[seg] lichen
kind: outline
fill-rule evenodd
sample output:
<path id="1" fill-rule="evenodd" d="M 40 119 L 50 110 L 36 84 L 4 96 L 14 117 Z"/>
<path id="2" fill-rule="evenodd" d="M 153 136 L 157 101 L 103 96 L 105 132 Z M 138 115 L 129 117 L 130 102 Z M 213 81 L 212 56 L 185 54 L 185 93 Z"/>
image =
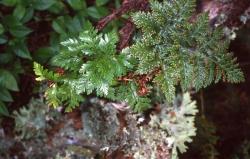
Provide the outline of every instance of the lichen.
<path id="1" fill-rule="evenodd" d="M 13 116 L 15 120 L 15 131 L 19 133 L 19 137 L 22 139 L 27 139 L 39 137 L 43 137 L 47 134 L 45 134 L 45 129 L 47 128 L 48 124 L 46 124 L 46 113 L 48 113 L 49 109 L 47 105 L 45 104 L 44 103 L 42 99 L 31 99 L 31 100 L 27 107 L 25 106 L 19 109 L 19 111 L 14 111 Z"/>

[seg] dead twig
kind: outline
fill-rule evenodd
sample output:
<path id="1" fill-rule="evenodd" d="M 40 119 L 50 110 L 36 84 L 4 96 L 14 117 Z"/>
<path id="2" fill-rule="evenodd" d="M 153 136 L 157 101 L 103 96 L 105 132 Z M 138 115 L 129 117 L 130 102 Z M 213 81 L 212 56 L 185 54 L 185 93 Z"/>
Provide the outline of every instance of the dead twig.
<path id="1" fill-rule="evenodd" d="M 130 11 L 131 11 L 148 10 L 148 4 L 149 4 L 148 0 L 124 0 L 121 6 L 121 7 L 116 10 L 111 14 L 103 18 L 97 23 L 96 28 L 96 29 L 100 31 L 101 30 L 110 22 L 115 19 L 120 17 L 124 14 Z"/>
<path id="2" fill-rule="evenodd" d="M 135 29 L 135 26 L 129 19 L 125 24 L 120 30 L 119 32 L 120 38 L 119 45 L 118 43 L 117 49 L 120 51 L 124 48 L 128 46 L 132 36 Z"/>

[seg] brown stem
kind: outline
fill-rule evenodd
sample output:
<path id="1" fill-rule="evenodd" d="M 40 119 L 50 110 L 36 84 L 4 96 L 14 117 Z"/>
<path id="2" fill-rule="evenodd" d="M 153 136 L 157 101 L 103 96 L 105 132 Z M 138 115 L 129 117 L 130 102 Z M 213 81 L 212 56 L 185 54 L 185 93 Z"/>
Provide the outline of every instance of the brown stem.
<path id="1" fill-rule="evenodd" d="M 128 46 L 132 36 L 135 29 L 135 26 L 129 19 L 125 24 L 120 30 L 119 32 L 120 38 L 120 39 L 117 49 L 120 51 L 124 48 Z"/>
<path id="2" fill-rule="evenodd" d="M 100 31 L 101 30 L 111 21 L 122 16 L 124 14 L 130 11 L 147 10 L 148 8 L 148 4 L 149 4 L 148 0 L 124 0 L 120 8 L 116 10 L 111 14 L 101 19 L 97 24 L 96 29 Z"/>

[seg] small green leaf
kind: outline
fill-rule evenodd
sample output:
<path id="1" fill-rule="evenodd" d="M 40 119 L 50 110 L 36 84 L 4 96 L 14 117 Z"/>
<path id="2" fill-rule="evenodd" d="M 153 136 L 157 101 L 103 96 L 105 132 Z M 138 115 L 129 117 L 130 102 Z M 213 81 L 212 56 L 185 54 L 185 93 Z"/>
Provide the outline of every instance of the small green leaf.
<path id="1" fill-rule="evenodd" d="M 75 10 L 81 10 L 85 8 L 86 8 L 86 4 L 85 0 L 67 0 L 67 1 L 71 7 Z"/>
<path id="2" fill-rule="evenodd" d="M 0 35 L 0 44 L 4 44 L 8 41 L 6 36 L 2 35 Z"/>
<path id="3" fill-rule="evenodd" d="M 51 6 L 48 10 L 50 12 L 55 14 L 59 14 L 64 11 L 65 7 L 63 3 L 64 2 L 57 1 L 59 2 L 57 2 Z"/>
<path id="4" fill-rule="evenodd" d="M 25 15 L 23 17 L 21 21 L 24 23 L 25 23 L 32 19 L 33 18 L 34 10 L 34 9 L 30 7 L 31 8 L 26 9 Z"/>
<path id="5" fill-rule="evenodd" d="M 0 64 L 6 64 L 10 62 L 10 61 L 14 59 L 14 55 L 12 53 L 8 52 L 6 53 L 1 53 L 0 56 Z"/>
<path id="6" fill-rule="evenodd" d="M 20 76 L 19 75 L 19 74 L 23 74 L 25 71 L 20 61 L 20 59 L 19 59 L 15 60 L 15 62 L 13 64 L 13 66 L 11 70 L 13 75 L 16 77 Z"/>
<path id="7" fill-rule="evenodd" d="M 67 24 L 66 27 L 68 28 L 69 32 L 73 33 L 78 32 L 80 32 L 82 28 L 81 29 L 81 24 L 79 20 L 76 16 L 73 18 L 72 18 L 68 16 L 66 16 L 65 19 L 65 23 Z"/>
<path id="8" fill-rule="evenodd" d="M 19 6 L 16 6 L 15 11 L 14 9 L 13 15 L 19 20 L 23 18 L 25 14 L 26 10 L 27 9 L 23 6 L 21 5 L 17 5 Z"/>
<path id="9" fill-rule="evenodd" d="M 0 34 L 4 33 L 4 28 L 2 24 L 0 24 Z"/>
<path id="10" fill-rule="evenodd" d="M 97 6 L 101 6 L 106 4 L 110 1 L 108 0 L 96 0 L 96 4 Z"/>
<path id="11" fill-rule="evenodd" d="M 96 19 L 100 19 L 103 15 L 101 14 L 97 8 L 98 7 L 92 7 L 94 6 L 87 8 L 87 12 L 89 16 Z"/>
<path id="12" fill-rule="evenodd" d="M 5 105 L 1 100 L 0 102 L 0 115 L 10 116 L 9 115 L 9 114 L 8 110 Z"/>
<path id="13" fill-rule="evenodd" d="M 81 24 L 84 24 L 85 20 L 88 15 L 87 13 L 87 9 L 79 11 L 78 11 L 76 15 L 74 16 L 78 17 L 79 20 Z"/>
<path id="14" fill-rule="evenodd" d="M 0 100 L 6 102 L 12 102 L 13 100 L 12 96 L 11 95 L 8 90 L 4 88 L 0 88 L 1 89 L 0 94 Z"/>
<path id="15" fill-rule="evenodd" d="M 22 25 L 18 19 L 16 19 L 18 18 L 12 15 L 6 15 L 8 16 L 4 16 L 3 19 L 2 25 L 3 23 L 6 29 L 8 29 L 15 26 Z"/>
<path id="16" fill-rule="evenodd" d="M 10 45 L 12 49 L 16 55 L 22 58 L 26 59 L 30 59 L 30 60 L 32 59 L 29 51 L 25 43 L 25 41 L 18 39 L 14 40 L 10 40 L 9 43 L 9 47 Z"/>
<path id="17" fill-rule="evenodd" d="M 25 44 L 19 44 L 21 45 L 17 45 L 14 50 L 15 54 L 20 57 L 26 59 L 30 59 L 31 61 L 32 58 L 28 49 L 26 45 L 25 47 Z"/>
<path id="18" fill-rule="evenodd" d="M 60 37 L 56 32 L 52 32 L 54 33 L 51 33 L 50 40 L 51 49 L 55 52 L 58 53 L 60 49 Z"/>
<path id="19" fill-rule="evenodd" d="M 33 31 L 29 28 L 23 25 L 17 25 L 19 26 L 14 26 L 9 29 L 11 30 L 9 30 L 11 34 L 15 37 L 21 38 L 26 36 L 27 35 Z"/>
<path id="20" fill-rule="evenodd" d="M 0 69 L 0 86 L 1 86 L 13 91 L 17 91 L 19 90 L 18 87 L 17 82 L 13 75 L 8 71 L 3 69 Z"/>
<path id="21" fill-rule="evenodd" d="M 77 16 L 73 17 L 72 21 L 72 25 L 75 30 L 77 31 L 75 32 L 80 32 L 82 28 L 81 23 L 81 22 Z"/>
<path id="22" fill-rule="evenodd" d="M 36 0 L 35 5 L 34 3 L 34 8 L 38 10 L 45 10 L 52 6 L 56 1 L 54 0 Z"/>
<path id="23" fill-rule="evenodd" d="M 8 6 L 14 6 L 16 4 L 17 0 L 3 0 L 1 1 L 0 2 L 2 4 Z"/>
<path id="24" fill-rule="evenodd" d="M 44 48 L 39 48 L 35 53 L 33 57 L 34 60 L 42 64 L 43 64 L 49 61 L 49 59 L 55 55 L 55 53 L 51 47 L 42 47 Z"/>
<path id="25" fill-rule="evenodd" d="M 64 17 L 60 17 L 58 18 L 54 20 L 53 19 L 52 25 L 53 29 L 58 33 L 61 34 L 65 34 L 65 29 L 64 22 L 65 24 L 64 19 Z"/>
<path id="26" fill-rule="evenodd" d="M 121 4 L 120 0 L 115 0 L 115 8 L 119 8 L 121 5 Z"/>

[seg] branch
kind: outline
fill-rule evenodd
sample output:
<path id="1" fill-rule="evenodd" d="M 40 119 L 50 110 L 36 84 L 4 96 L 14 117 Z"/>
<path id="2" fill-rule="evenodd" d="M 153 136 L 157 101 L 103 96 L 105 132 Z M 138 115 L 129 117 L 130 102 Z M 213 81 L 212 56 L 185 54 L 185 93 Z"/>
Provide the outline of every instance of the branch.
<path id="1" fill-rule="evenodd" d="M 100 31 L 101 30 L 111 21 L 120 17 L 124 14 L 130 11 L 146 10 L 150 7 L 148 7 L 149 3 L 148 0 L 124 0 L 120 8 L 116 10 L 111 14 L 101 19 L 97 24 L 96 29 Z"/>
<path id="2" fill-rule="evenodd" d="M 121 28 L 119 32 L 120 38 L 120 39 L 117 49 L 120 51 L 124 48 L 130 45 L 129 44 L 129 43 L 131 39 L 133 33 L 135 29 L 135 26 L 129 19 L 122 28 Z"/>
<path id="3" fill-rule="evenodd" d="M 244 24 L 240 21 L 240 16 L 246 12 L 246 10 L 250 8 L 250 1 L 248 0 L 233 0 L 226 2 L 219 1 L 213 0 L 200 0 L 200 4 L 197 9 L 201 12 L 208 12 L 211 23 L 217 23 L 221 14 L 224 14 L 226 17 L 225 21 L 221 24 L 231 28 L 234 27 L 240 27 Z"/>

